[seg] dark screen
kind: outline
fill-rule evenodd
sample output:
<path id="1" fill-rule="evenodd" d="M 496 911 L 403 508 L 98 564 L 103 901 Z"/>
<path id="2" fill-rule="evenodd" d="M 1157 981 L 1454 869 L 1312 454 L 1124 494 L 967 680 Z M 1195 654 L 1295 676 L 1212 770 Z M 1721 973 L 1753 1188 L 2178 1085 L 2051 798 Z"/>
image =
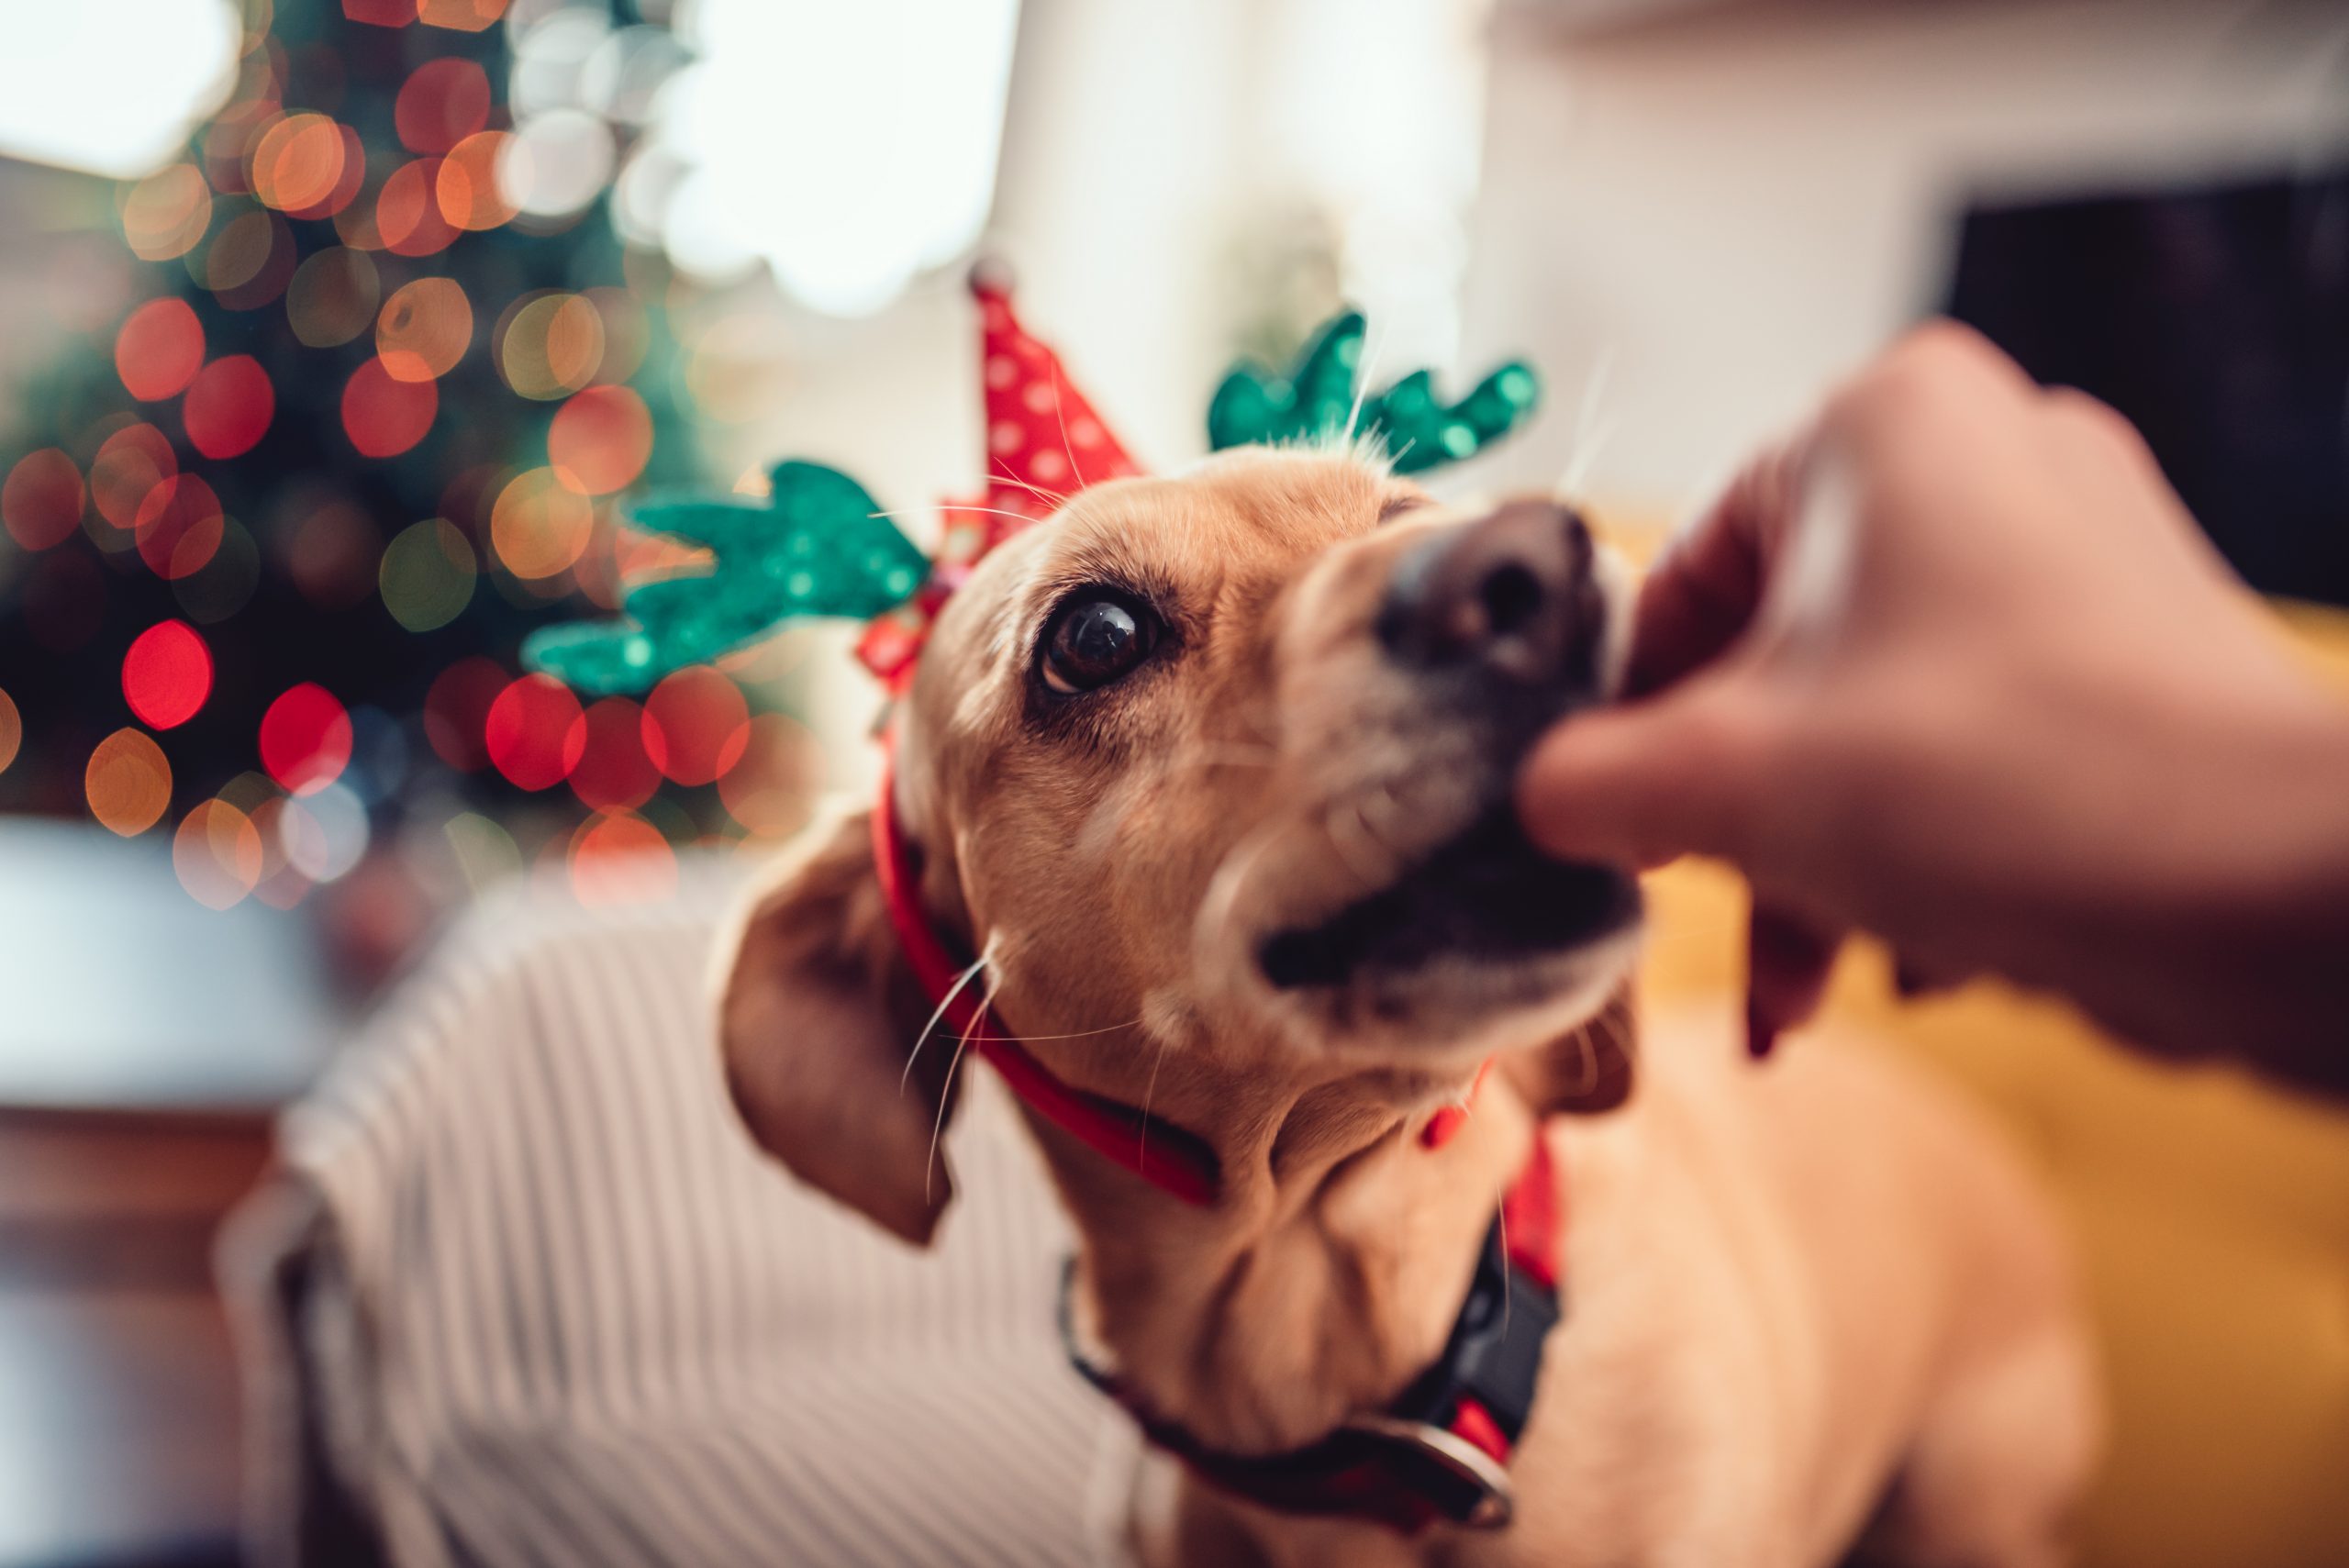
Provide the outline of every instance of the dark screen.
<path id="1" fill-rule="evenodd" d="M 2079 387 L 2113 405 L 2140 428 L 2190 509 L 2235 568 L 2260 591 L 2349 606 L 2349 164 L 2289 178 L 1974 208 L 1964 218 L 1949 310 L 2008 350 L 2040 381 Z"/>

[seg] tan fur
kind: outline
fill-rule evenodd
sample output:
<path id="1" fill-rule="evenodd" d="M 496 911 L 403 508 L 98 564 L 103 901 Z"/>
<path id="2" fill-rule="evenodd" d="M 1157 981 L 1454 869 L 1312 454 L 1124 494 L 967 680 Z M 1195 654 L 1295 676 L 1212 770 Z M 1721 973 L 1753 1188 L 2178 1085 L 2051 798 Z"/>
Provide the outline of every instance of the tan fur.
<path id="1" fill-rule="evenodd" d="M 1224 1195 L 1212 1210 L 1188 1209 L 1032 1117 L 1031 1126 L 1080 1233 L 1079 1331 L 1161 1413 L 1220 1448 L 1269 1452 L 1317 1440 L 1348 1415 L 1382 1406 L 1437 1354 L 1497 1200 L 1537 1135 L 1553 1140 L 1571 1216 L 1567 1318 L 1548 1346 L 1540 1404 L 1514 1466 L 1518 1522 L 1491 1535 L 1441 1529 L 1408 1541 L 1372 1526 L 1281 1518 L 1182 1482 L 1169 1514 L 1138 1521 L 1136 1541 L 1153 1562 L 1823 1565 L 1861 1537 L 1887 1562 L 2019 1568 L 2061 1561 L 2061 1527 L 2096 1448 L 2095 1409 L 2066 1257 L 2046 1207 L 1992 1136 L 1936 1087 L 1831 1040 L 1798 1038 L 1764 1069 L 1737 1061 L 1723 1020 L 1650 1022 L 1634 1058 L 1624 994 L 1631 935 L 1507 967 L 1440 960 L 1405 991 L 1274 992 L 1252 958 L 1263 938 L 1381 888 L 1489 797 L 1497 762 L 1376 648 L 1370 624 L 1401 551 L 1463 519 L 1351 457 L 1243 451 L 1175 478 L 1101 484 L 989 558 L 947 607 L 899 725 L 897 812 L 922 856 L 921 894 L 932 922 L 991 961 L 985 980 L 1004 1022 L 1062 1077 L 1207 1139 L 1222 1162 Z M 926 1240 L 947 1189 L 923 1169 L 953 1041 L 931 1040 L 902 1095 L 896 1087 L 924 1013 L 889 948 L 858 822 L 848 823 L 760 897 L 724 988 L 728 1074 L 752 1130 L 791 1168 L 911 1240 Z M 1068 719 L 1033 693 L 1037 633 L 1065 591 L 1101 579 L 1141 585 L 1171 609 L 1172 651 Z M 1415 1133 L 1497 1051 L 1501 1062 L 1457 1138 L 1431 1152 Z"/>

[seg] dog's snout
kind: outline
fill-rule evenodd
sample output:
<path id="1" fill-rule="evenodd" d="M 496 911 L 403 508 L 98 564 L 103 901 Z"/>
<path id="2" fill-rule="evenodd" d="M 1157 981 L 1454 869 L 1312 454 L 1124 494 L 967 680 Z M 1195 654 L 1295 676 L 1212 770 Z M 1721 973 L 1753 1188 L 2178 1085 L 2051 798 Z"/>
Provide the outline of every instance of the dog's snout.
<path id="1" fill-rule="evenodd" d="M 1592 575 L 1592 545 L 1585 523 L 1572 509 L 1543 499 L 1508 502 L 1488 517 L 1448 529 L 1416 546 L 1397 562 L 1376 622 L 1378 635 L 1392 657 L 1415 668 L 1469 670 L 1527 684 L 1587 679 L 1602 606 Z"/>

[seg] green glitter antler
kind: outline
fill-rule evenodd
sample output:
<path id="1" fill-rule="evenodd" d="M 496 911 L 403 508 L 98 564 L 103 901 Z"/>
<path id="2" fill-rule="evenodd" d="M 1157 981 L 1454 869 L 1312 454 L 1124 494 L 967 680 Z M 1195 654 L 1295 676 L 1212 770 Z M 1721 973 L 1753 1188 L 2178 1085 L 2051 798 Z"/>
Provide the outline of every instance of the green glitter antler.
<path id="1" fill-rule="evenodd" d="M 763 637 L 785 621 L 821 617 L 872 618 L 913 595 L 930 573 L 930 562 L 856 483 L 833 469 L 787 461 L 773 469 L 770 496 L 685 499 L 640 505 L 629 513 L 634 526 L 709 547 L 715 569 L 672 573 L 627 585 L 621 606 L 628 618 L 553 626 L 532 634 L 523 648 L 524 662 L 594 695 L 644 689 L 675 669 L 711 660 Z"/>
<path id="2" fill-rule="evenodd" d="M 1539 402 L 1540 384 L 1530 365 L 1513 360 L 1496 369 L 1458 402 L 1446 406 L 1433 394 L 1431 372 L 1419 370 L 1355 405 L 1355 385 L 1365 328 L 1362 314 L 1348 310 L 1315 334 L 1286 377 L 1244 363 L 1229 373 L 1215 393 L 1207 418 L 1212 450 L 1336 436 L 1352 428 L 1383 441 L 1397 473 L 1415 473 L 1470 457 L 1525 422 Z"/>

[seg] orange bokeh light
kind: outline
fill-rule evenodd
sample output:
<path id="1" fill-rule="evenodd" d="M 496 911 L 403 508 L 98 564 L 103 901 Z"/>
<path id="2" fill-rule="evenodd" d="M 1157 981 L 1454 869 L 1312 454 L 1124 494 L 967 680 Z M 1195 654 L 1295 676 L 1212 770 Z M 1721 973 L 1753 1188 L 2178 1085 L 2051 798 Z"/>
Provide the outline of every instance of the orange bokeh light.
<path id="1" fill-rule="evenodd" d="M 324 196 L 311 205 L 286 208 L 287 217 L 306 220 L 317 220 L 334 217 L 350 208 L 364 183 L 366 169 L 365 148 L 355 129 L 348 126 L 336 127 L 341 147 L 340 176 Z"/>
<path id="2" fill-rule="evenodd" d="M 440 403 L 435 381 L 403 381 L 392 376 L 380 358 L 372 358 L 354 372 L 343 391 L 340 412 L 345 433 L 362 455 L 378 458 L 393 457 L 414 447 L 429 429 Z"/>
<path id="3" fill-rule="evenodd" d="M 253 195 L 265 206 L 285 211 L 323 206 L 334 194 L 343 177 L 348 151 L 340 125 L 323 114 L 303 113 L 285 117 L 270 125 L 254 144 L 249 160 L 249 179 Z"/>
<path id="4" fill-rule="evenodd" d="M 109 735 L 94 749 L 84 773 L 85 801 L 95 820 L 123 838 L 136 836 L 153 825 L 170 806 L 173 773 L 158 743 L 140 730 L 127 727 Z"/>
<path id="5" fill-rule="evenodd" d="M 426 25 L 459 31 L 473 32 L 484 30 L 496 21 L 507 10 L 508 0 L 414 0 L 417 15 Z"/>
<path id="6" fill-rule="evenodd" d="M 18 754 L 22 737 L 21 718 L 16 705 L 5 690 L 0 690 L 0 773 L 4 773 Z"/>
<path id="7" fill-rule="evenodd" d="M 675 895 L 679 882 L 676 854 L 656 828 L 629 812 L 594 816 L 574 833 L 568 847 L 567 862 L 574 896 L 584 905 L 594 906 L 662 900 Z"/>
<path id="8" fill-rule="evenodd" d="M 378 196 L 376 206 L 376 228 L 384 248 L 398 255 L 415 258 L 433 254 L 446 248 L 459 232 L 441 214 L 436 191 L 440 158 L 429 156 L 411 161 L 390 174 Z"/>
<path id="9" fill-rule="evenodd" d="M 129 314 L 117 335 L 114 351 L 116 367 L 126 389 L 134 399 L 151 402 L 170 397 L 186 388 L 204 363 L 204 331 L 190 305 L 179 298 L 161 298 L 146 302 Z"/>
<path id="10" fill-rule="evenodd" d="M 396 380 L 410 382 L 431 381 L 454 369 L 471 343 L 473 323 L 473 310 L 462 285 L 449 277 L 428 277 L 416 280 L 396 291 L 384 305 L 376 328 L 377 351 L 385 373 Z"/>
<path id="11" fill-rule="evenodd" d="M 19 547 L 28 551 L 47 550 L 69 538 L 81 520 L 85 493 L 81 473 L 64 450 L 43 447 L 19 458 L 0 487 L 0 524 Z"/>
<path id="12" fill-rule="evenodd" d="M 653 439 L 652 419 L 642 397 L 627 386 L 593 386 L 573 395 L 557 411 L 548 432 L 550 463 L 567 486 L 589 495 L 609 494 L 623 489 L 640 476 L 651 456 Z"/>
<path id="13" fill-rule="evenodd" d="M 484 131 L 466 138 L 446 154 L 436 175 L 435 195 L 442 218 L 462 230 L 485 230 L 512 220 L 518 209 L 503 192 L 496 176 L 496 165 L 510 138 L 506 131 Z"/>
<path id="14" fill-rule="evenodd" d="M 117 528 L 128 530 L 138 527 L 140 508 L 159 484 L 177 475 L 177 462 L 170 440 L 153 425 L 139 423 L 119 429 L 104 441 L 92 463 L 89 477 L 90 495 L 100 515 Z"/>
<path id="15" fill-rule="evenodd" d="M 491 539 L 498 560 L 517 577 L 531 581 L 552 576 L 576 562 L 590 542 L 594 523 L 593 502 L 575 489 L 564 484 L 551 468 L 532 468 L 515 478 L 501 491 L 492 511 Z"/>
<path id="16" fill-rule="evenodd" d="M 672 673 L 658 684 L 645 701 L 641 732 L 645 753 L 664 776 L 682 785 L 709 784 L 736 765 L 743 756 L 750 739 L 748 705 L 735 682 L 709 666 L 692 666 Z"/>
<path id="17" fill-rule="evenodd" d="M 218 359 L 204 368 L 189 386 L 183 406 L 183 422 L 190 442 L 203 456 L 218 461 L 249 451 L 264 436 L 274 415 L 274 393 L 270 378 L 256 360 L 244 354 Z"/>
<path id="18" fill-rule="evenodd" d="M 213 208 L 212 193 L 201 172 L 190 163 L 174 164 L 139 181 L 126 191 L 118 209 L 127 241 L 134 253 L 148 261 L 170 260 L 184 254 L 202 239 L 209 225 Z"/>
<path id="19" fill-rule="evenodd" d="M 199 903 L 217 911 L 232 907 L 252 891 L 262 874 L 264 855 L 261 832 L 250 817 L 232 804 L 217 798 L 199 802 L 182 821 L 173 840 L 173 859 L 175 872 L 184 890 Z"/>

